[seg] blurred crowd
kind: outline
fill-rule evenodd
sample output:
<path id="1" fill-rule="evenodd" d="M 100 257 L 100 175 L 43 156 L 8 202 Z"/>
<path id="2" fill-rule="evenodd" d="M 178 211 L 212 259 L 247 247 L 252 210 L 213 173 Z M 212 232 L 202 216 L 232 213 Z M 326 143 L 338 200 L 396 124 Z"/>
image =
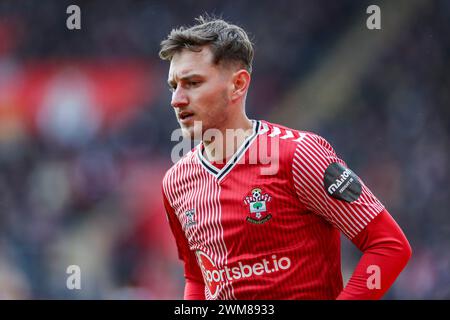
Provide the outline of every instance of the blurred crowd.
<path id="1" fill-rule="evenodd" d="M 170 93 L 166 88 L 167 64 L 157 57 L 160 42 L 173 27 L 192 24 L 194 17 L 206 12 L 220 15 L 248 30 L 255 44 L 254 76 L 247 105 L 248 116 L 271 121 L 268 115 L 277 111 L 278 103 L 293 83 L 313 70 L 338 39 L 365 11 L 364 5 L 354 1 L 282 1 L 276 4 L 270 0 L 232 2 L 206 1 L 75 1 L 81 8 L 81 30 L 67 30 L 66 25 L 68 1 L 0 1 L 0 299 L 180 299 L 183 294 L 183 270 L 166 219 L 161 198 L 161 179 L 171 164 L 172 132 L 178 126 L 170 106 Z M 349 109 L 309 130 L 322 134 L 383 202 L 405 232 L 413 249 L 413 258 L 386 297 L 390 299 L 450 299 L 450 190 L 448 186 L 450 146 L 450 2 L 442 0 L 429 2 L 424 10 L 417 12 L 406 30 L 370 64 Z M 343 274 L 348 279 L 361 254 L 348 241 L 343 242 Z M 67 290 L 66 283 L 69 265 L 79 265 L 81 272 L 81 290 Z"/>

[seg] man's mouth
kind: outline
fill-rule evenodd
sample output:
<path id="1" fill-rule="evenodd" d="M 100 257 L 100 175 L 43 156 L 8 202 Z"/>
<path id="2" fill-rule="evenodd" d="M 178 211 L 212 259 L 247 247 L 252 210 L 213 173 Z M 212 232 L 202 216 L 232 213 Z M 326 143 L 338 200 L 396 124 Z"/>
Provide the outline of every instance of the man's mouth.
<path id="1" fill-rule="evenodd" d="M 184 123 L 187 122 L 193 118 L 194 114 L 195 113 L 185 111 L 178 114 L 178 116 L 179 120 Z"/>

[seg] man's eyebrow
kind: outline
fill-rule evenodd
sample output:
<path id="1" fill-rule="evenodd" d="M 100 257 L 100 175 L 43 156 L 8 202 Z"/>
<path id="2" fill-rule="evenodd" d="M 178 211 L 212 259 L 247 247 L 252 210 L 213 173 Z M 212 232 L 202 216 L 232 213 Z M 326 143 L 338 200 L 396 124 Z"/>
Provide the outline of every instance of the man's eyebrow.
<path id="1" fill-rule="evenodd" d="M 180 82 L 182 80 L 189 80 L 193 78 L 203 78 L 203 76 L 199 74 L 190 74 L 183 76 L 179 78 Z M 172 79 L 171 78 L 168 82 L 169 86 L 174 86 L 176 83 L 176 81 Z"/>

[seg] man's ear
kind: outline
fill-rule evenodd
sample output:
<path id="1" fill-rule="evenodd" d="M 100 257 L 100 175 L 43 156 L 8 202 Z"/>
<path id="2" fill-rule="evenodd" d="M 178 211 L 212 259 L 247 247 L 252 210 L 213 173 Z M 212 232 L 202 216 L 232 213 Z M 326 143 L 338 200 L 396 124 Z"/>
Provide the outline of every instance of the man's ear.
<path id="1" fill-rule="evenodd" d="M 251 77 L 251 76 L 248 71 L 244 69 L 241 69 L 237 71 L 232 75 L 232 82 L 233 86 L 231 95 L 231 99 L 233 102 L 237 100 L 242 97 L 245 97 L 245 95 L 248 89 L 250 83 Z"/>

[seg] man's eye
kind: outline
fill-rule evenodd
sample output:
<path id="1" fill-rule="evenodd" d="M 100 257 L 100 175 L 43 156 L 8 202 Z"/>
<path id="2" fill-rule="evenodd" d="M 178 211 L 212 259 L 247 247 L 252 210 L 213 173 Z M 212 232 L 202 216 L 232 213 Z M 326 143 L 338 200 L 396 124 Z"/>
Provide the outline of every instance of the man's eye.
<path id="1" fill-rule="evenodd" d="M 199 85 L 200 83 L 200 81 L 191 81 L 187 84 L 191 87 L 195 87 Z"/>

